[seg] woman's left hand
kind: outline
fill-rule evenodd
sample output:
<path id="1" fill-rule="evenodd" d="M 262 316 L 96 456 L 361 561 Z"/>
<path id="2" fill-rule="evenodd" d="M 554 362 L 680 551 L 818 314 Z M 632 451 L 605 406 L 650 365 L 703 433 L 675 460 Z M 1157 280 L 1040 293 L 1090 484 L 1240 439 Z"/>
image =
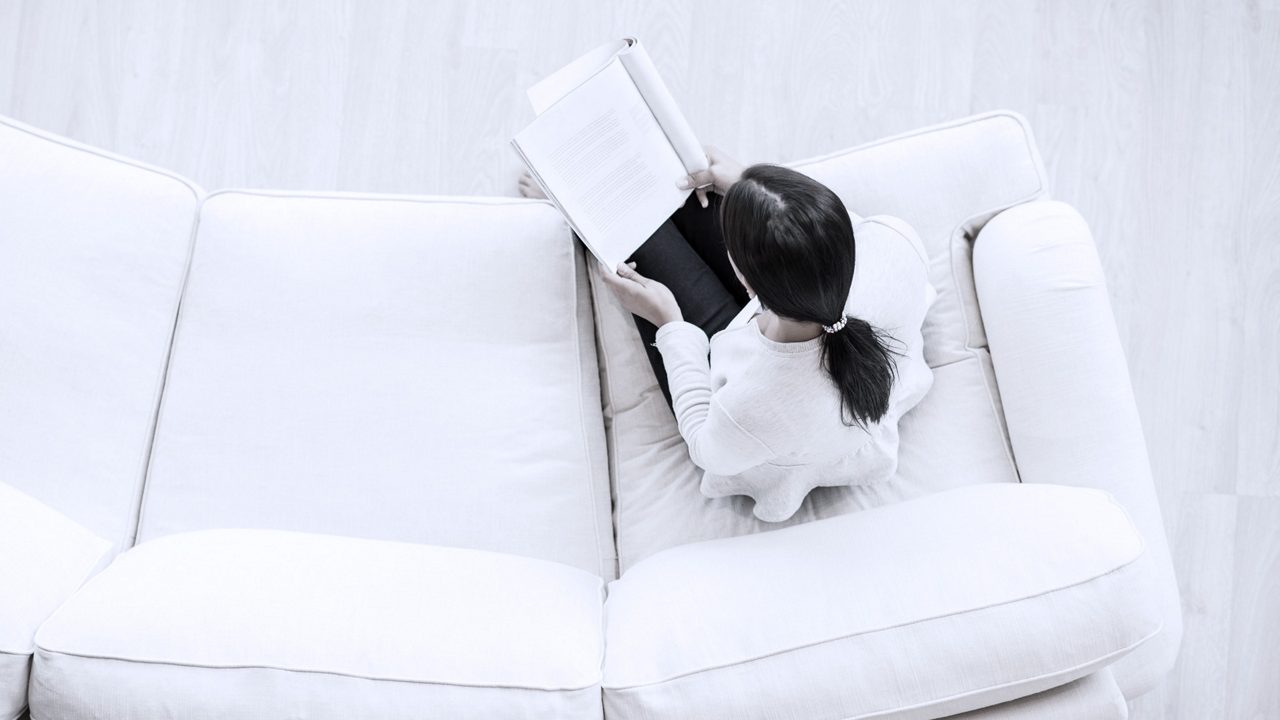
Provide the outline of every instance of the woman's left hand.
<path id="1" fill-rule="evenodd" d="M 617 274 L 606 272 L 602 273 L 604 279 L 627 310 L 658 327 L 670 322 L 683 320 L 682 313 L 671 291 L 663 284 L 657 281 L 643 276 L 634 269 L 635 263 L 619 263 Z"/>

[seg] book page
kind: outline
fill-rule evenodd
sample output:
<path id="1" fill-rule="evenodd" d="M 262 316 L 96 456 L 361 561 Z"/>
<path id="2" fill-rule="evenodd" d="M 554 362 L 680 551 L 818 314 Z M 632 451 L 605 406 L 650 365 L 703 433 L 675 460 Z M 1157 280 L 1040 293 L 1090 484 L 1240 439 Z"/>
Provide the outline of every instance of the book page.
<path id="1" fill-rule="evenodd" d="M 631 41 L 626 39 L 606 43 L 590 51 L 528 89 L 527 94 L 535 115 L 540 115 L 553 104 L 594 75 L 622 50 L 628 47 Z"/>
<path id="2" fill-rule="evenodd" d="M 612 273 L 684 202 L 691 191 L 678 189 L 676 182 L 688 173 L 626 70 L 616 59 L 551 106 L 513 140 L 521 156 L 591 250 Z"/>
<path id="3" fill-rule="evenodd" d="M 646 100 L 675 151 L 680 158 L 688 174 L 706 170 L 709 166 L 705 151 L 661 77 L 644 47 L 636 39 L 631 46 L 619 52 L 619 58 L 628 71 L 641 94 Z"/>

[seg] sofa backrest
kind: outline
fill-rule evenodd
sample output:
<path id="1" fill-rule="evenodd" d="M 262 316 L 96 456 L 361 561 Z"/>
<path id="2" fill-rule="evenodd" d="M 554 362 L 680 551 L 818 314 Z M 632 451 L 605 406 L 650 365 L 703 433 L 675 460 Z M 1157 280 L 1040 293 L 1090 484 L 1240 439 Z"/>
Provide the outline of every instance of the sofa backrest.
<path id="1" fill-rule="evenodd" d="M 41 132 L 0 117 L 0 480 L 51 506 L 121 550 L 132 538 L 148 448 L 201 190 L 176 176 Z"/>
<path id="2" fill-rule="evenodd" d="M 547 203 L 505 198 L 418 198 L 371 195 L 224 191 L 211 194 L 202 205 L 187 287 L 184 291 L 141 514 L 139 541 L 183 531 L 222 527 L 271 528 L 468 547 L 550 559 L 611 577 L 616 573 L 609 513 L 610 499 L 588 285 L 582 252 L 557 212 Z"/>

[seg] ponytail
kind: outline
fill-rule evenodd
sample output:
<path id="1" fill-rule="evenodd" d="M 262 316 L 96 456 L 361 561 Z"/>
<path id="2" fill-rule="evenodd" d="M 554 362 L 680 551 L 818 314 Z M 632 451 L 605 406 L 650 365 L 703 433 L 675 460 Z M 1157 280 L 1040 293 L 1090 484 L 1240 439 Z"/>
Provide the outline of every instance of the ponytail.
<path id="1" fill-rule="evenodd" d="M 840 391 L 841 399 L 841 416 L 844 424 L 865 427 L 882 419 L 888 411 L 890 393 L 897 371 L 895 356 L 902 355 L 891 347 L 892 337 L 875 328 L 862 319 L 846 316 L 844 327 L 824 334 L 820 360 Z M 852 421 L 844 420 L 846 410 L 852 417 Z"/>
<path id="2" fill-rule="evenodd" d="M 823 323 L 846 308 L 856 264 L 856 245 L 851 218 L 839 197 L 824 185 L 792 169 L 769 165 L 753 165 L 730 187 L 721 204 L 721 225 L 729 258 L 762 303 L 780 317 Z M 898 372 L 895 357 L 902 355 L 890 346 L 897 341 L 859 318 L 845 316 L 830 325 L 823 325 L 821 361 L 841 395 L 841 418 L 846 425 L 863 427 L 881 420 L 888 412 L 890 392 Z"/>

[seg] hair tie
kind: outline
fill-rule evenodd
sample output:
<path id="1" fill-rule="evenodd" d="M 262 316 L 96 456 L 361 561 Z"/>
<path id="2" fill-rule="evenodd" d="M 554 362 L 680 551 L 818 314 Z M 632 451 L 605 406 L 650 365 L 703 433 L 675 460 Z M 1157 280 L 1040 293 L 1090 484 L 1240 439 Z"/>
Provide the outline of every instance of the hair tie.
<path id="1" fill-rule="evenodd" d="M 837 322 L 831 325 L 822 325 L 822 328 L 826 333 L 831 334 L 838 332 L 846 326 L 848 320 L 848 316 L 842 316 L 842 318 Z"/>

